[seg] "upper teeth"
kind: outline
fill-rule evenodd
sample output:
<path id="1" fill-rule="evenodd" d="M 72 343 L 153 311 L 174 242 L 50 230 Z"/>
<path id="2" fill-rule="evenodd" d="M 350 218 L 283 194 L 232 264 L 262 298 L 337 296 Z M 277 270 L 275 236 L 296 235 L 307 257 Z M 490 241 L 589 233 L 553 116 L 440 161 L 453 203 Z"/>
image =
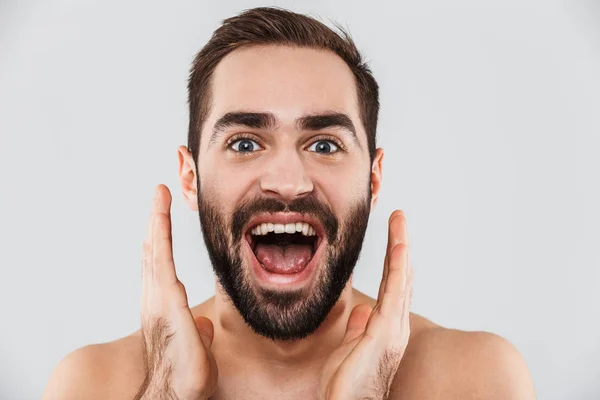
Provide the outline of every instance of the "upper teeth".
<path id="1" fill-rule="evenodd" d="M 277 234 L 282 233 L 293 233 L 300 232 L 306 236 L 312 236 L 316 235 L 316 231 L 310 224 L 303 222 L 298 222 L 294 223 L 280 224 L 267 223 L 263 223 L 258 225 L 251 230 L 252 235 L 265 235 L 269 232 L 273 232 Z"/>

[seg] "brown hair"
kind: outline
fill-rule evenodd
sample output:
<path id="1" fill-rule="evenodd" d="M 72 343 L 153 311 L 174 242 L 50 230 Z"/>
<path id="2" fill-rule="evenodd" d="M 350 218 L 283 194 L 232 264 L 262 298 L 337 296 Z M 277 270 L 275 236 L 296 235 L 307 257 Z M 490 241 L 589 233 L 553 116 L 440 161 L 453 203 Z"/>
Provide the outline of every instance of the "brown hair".
<path id="1" fill-rule="evenodd" d="M 376 145 L 376 130 L 379 108 L 378 84 L 347 31 L 335 23 L 341 34 L 338 34 L 321 22 L 311 17 L 275 7 L 257 7 L 243 12 L 236 16 L 225 19 L 220 27 L 214 32 L 212 37 L 196 56 L 191 66 L 188 87 L 188 102 L 190 115 L 188 137 L 188 147 L 192 153 L 194 161 L 197 164 L 201 129 L 210 107 L 210 79 L 217 64 L 229 53 L 243 46 L 265 44 L 275 44 L 331 50 L 345 61 L 356 78 L 359 112 L 368 140 L 368 148 L 371 162 L 374 158 Z"/>

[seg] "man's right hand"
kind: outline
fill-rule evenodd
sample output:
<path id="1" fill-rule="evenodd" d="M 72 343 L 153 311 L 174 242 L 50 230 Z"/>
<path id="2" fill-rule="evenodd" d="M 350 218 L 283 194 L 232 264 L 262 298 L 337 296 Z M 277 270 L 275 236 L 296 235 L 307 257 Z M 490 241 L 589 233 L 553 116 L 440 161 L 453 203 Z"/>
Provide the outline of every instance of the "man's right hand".
<path id="1" fill-rule="evenodd" d="M 184 285 L 177 278 L 173 259 L 170 212 L 171 195 L 166 185 L 157 185 L 147 236 L 143 244 L 141 321 L 146 371 L 145 381 L 134 399 L 155 399 L 206 400 L 212 395 L 216 387 L 218 375 L 216 361 L 210 350 L 214 334 L 213 324 L 208 318 L 200 317 L 194 318 L 190 309 Z"/>

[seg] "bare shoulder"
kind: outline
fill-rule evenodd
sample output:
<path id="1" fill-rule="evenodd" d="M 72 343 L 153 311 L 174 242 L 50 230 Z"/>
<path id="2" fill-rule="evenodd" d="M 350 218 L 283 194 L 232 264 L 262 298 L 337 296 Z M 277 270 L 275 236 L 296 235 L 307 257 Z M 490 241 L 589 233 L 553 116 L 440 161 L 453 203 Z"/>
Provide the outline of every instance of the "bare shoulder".
<path id="1" fill-rule="evenodd" d="M 393 383 L 390 399 L 416 398 L 421 399 L 464 399 L 532 400 L 536 398 L 529 371 L 521 354 L 509 341 L 500 336 L 487 332 L 471 332 L 445 328 L 420 315 L 410 312 L 410 335 L 408 345 Z M 376 300 L 354 289 L 355 303 L 364 303 L 374 307 Z"/>
<path id="2" fill-rule="evenodd" d="M 143 356 L 143 348 L 141 332 L 139 330 L 127 336 L 110 342 L 85 346 L 74 351 L 61 360 L 54 370 L 49 380 L 43 395 L 43 400 L 98 399 L 133 399 L 143 382 L 145 375 Z M 212 299 L 209 300 L 192 308 L 193 315 L 208 315 Z"/>
<path id="3" fill-rule="evenodd" d="M 142 342 L 140 333 L 136 332 L 126 337 L 110 342 L 85 346 L 74 351 L 61 360 L 52 373 L 42 397 L 43 400 L 96 399 L 133 399 L 143 381 L 144 372 Z"/>
<path id="4" fill-rule="evenodd" d="M 415 397 L 422 399 L 512 399 L 532 400 L 536 398 L 530 374 L 522 355 L 509 341 L 502 337 L 488 332 L 471 332 L 445 328 L 432 323 L 417 335 L 411 337 L 393 385 L 391 398 Z"/>

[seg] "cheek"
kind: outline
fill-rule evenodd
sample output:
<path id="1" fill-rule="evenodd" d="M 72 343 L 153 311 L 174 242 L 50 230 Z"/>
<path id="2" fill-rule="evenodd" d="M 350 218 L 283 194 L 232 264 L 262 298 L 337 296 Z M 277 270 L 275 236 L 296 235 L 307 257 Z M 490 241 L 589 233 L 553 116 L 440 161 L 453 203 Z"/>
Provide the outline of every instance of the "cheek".
<path id="1" fill-rule="evenodd" d="M 232 207 L 229 205 L 236 205 L 249 191 L 257 171 L 253 168 L 245 168 L 224 163 L 214 161 L 203 170 L 205 172 L 200 175 L 201 187 L 204 196 L 208 197 L 224 211 Z"/>
<path id="2" fill-rule="evenodd" d="M 317 174 L 313 175 L 317 184 L 321 189 L 334 209 L 341 213 L 344 213 L 354 204 L 368 194 L 370 187 L 369 183 L 370 171 L 365 168 L 360 168 L 346 166 L 343 168 L 338 168 L 331 170 L 326 174 Z"/>

